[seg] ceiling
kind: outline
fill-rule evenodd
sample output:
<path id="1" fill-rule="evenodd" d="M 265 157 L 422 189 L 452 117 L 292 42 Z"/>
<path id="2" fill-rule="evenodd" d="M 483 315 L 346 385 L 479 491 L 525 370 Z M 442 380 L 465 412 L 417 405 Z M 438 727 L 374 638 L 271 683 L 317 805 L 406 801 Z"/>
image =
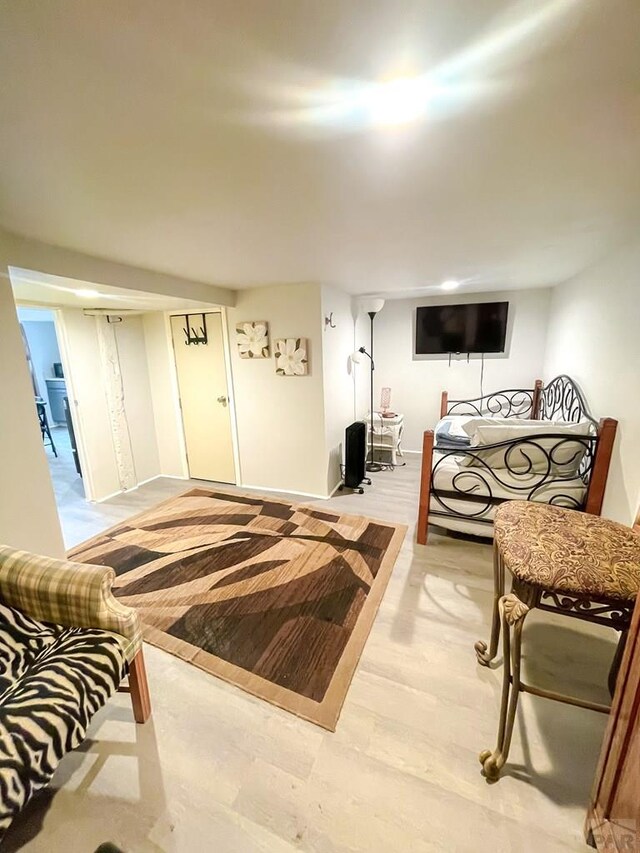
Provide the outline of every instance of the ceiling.
<path id="1" fill-rule="evenodd" d="M 455 0 L 271 0 L 102 0 L 21 1 L 0 3 L 0 112 L 0 224 L 13 231 L 87 253 L 214 284 L 238 287 L 279 282 L 320 281 L 358 293 L 415 294 L 453 277 L 472 290 L 546 286 L 566 280 L 623 242 L 640 221 L 640 3 L 636 0 Z"/>
<path id="2" fill-rule="evenodd" d="M 86 309 L 152 311 L 212 310 L 212 306 L 186 299 L 115 287 L 11 267 L 9 273 L 15 300 L 20 305 L 34 306 L 71 307 Z"/>

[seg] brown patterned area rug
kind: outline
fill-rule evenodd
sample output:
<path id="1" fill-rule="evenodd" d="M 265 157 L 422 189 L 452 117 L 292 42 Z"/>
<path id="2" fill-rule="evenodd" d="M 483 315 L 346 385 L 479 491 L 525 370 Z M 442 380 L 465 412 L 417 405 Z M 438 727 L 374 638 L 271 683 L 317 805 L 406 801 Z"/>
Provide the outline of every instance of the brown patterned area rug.
<path id="1" fill-rule="evenodd" d="M 407 527 L 258 496 L 197 488 L 168 500 L 69 551 L 69 557 L 80 562 L 112 566 L 117 574 L 113 592 L 126 604 L 138 608 L 147 641 L 263 699 L 333 731 L 406 531 Z"/>

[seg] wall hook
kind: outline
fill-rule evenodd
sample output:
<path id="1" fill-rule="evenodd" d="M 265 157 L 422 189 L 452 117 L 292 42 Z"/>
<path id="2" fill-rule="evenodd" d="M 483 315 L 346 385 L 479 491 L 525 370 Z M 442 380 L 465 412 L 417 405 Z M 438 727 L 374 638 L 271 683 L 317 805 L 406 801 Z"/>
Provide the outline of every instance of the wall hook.
<path id="1" fill-rule="evenodd" d="M 325 327 L 329 326 L 331 328 L 336 328 L 336 324 L 333 323 L 333 312 L 331 312 L 328 317 L 326 315 L 324 319 L 325 323 Z"/>
<path id="2" fill-rule="evenodd" d="M 189 320 L 189 316 L 198 316 L 185 314 L 185 327 L 183 331 L 185 335 L 185 345 L 190 346 L 188 345 L 208 344 L 208 337 L 206 323 L 206 318 L 204 312 L 200 315 L 202 318 L 202 325 L 198 334 L 190 325 Z"/>

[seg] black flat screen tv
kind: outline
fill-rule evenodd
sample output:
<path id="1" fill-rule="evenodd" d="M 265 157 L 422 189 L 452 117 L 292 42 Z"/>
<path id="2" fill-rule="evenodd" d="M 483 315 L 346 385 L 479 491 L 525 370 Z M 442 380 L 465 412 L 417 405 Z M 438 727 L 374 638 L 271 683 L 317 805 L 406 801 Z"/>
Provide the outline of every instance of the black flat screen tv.
<path id="1" fill-rule="evenodd" d="M 415 354 L 420 355 L 458 353 L 502 353 L 505 348 L 507 321 L 509 302 L 493 302 L 488 303 L 445 305 L 417 307 L 416 319 Z"/>

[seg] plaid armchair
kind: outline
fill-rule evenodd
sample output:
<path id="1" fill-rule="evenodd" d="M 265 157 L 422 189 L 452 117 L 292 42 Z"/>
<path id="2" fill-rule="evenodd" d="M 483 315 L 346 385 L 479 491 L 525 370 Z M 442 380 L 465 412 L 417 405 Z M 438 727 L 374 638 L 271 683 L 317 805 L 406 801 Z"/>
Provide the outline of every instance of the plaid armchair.
<path id="1" fill-rule="evenodd" d="M 145 723 L 151 710 L 142 649 L 142 634 L 136 611 L 117 602 L 110 589 L 116 573 L 109 567 L 80 564 L 38 556 L 0 546 L 0 839 L 16 814 L 36 792 L 47 784 L 63 756 L 82 742 L 92 717 L 118 689 L 131 694 L 135 722 Z M 120 686 L 128 672 L 128 686 Z"/>

